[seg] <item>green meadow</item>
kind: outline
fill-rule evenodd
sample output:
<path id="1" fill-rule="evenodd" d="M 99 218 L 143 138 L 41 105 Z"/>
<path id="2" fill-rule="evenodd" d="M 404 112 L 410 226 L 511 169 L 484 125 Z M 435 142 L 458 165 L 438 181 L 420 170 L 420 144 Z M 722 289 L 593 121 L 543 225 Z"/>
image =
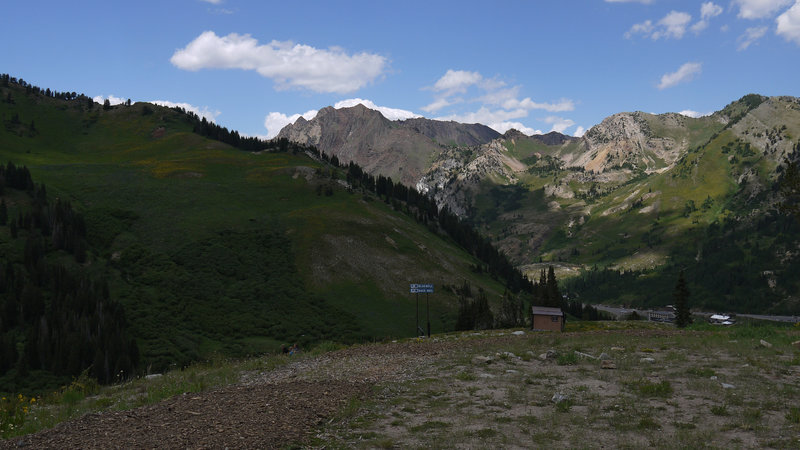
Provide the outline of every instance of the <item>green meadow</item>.
<path id="1" fill-rule="evenodd" d="M 0 102 L 0 160 L 29 168 L 35 183 L 45 183 L 49 200 L 67 200 L 85 219 L 90 250 L 83 268 L 108 282 L 112 298 L 122 302 L 130 329 L 143 354 L 142 370 L 155 372 L 217 354 L 240 357 L 278 350 L 281 344 L 308 346 L 321 341 L 357 342 L 414 335 L 417 300 L 409 294 L 408 283 L 436 283 L 437 292 L 430 297 L 430 316 L 434 333 L 453 329 L 458 302 L 451 288 L 467 280 L 499 299 L 501 283 L 470 271 L 477 261 L 444 236 L 432 231 L 373 195 L 347 189 L 340 172 L 302 153 L 245 152 L 193 133 L 191 118 L 181 111 L 145 104 L 107 108 L 81 100 L 62 100 L 29 93 L 13 86 L 2 90 L 4 99 L 9 91 L 14 103 Z M 6 191 L 10 218 L 29 208 L 25 201 L 14 202 L 15 191 Z M 0 226 L 0 241 L 6 242 L 9 234 Z"/>

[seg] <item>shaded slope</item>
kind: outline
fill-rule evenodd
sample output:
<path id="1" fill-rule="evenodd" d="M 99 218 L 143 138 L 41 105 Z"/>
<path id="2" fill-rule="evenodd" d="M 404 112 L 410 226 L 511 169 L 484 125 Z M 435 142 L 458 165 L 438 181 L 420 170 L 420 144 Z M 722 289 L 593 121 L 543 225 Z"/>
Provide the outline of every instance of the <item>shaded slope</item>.
<path id="1" fill-rule="evenodd" d="M 124 303 L 132 330 L 152 371 L 206 356 L 215 351 L 236 356 L 276 349 L 280 343 L 345 340 L 414 334 L 414 300 L 408 293 L 409 282 L 436 282 L 438 293 L 430 298 L 434 330 L 448 329 L 454 321 L 456 297 L 444 285 L 456 285 L 468 278 L 497 296 L 502 292 L 497 282 L 471 274 L 475 259 L 373 196 L 348 193 L 336 171 L 300 153 L 245 153 L 192 133 L 193 119 L 178 111 L 147 104 L 113 107 L 107 110 L 79 99 L 67 101 L 38 95 L 13 86 L 0 89 L 4 99 L 10 91 L 15 103 L 0 103 L 0 117 L 18 115 L 21 123 L 35 122 L 35 133 L 16 127 L 0 127 L 0 158 L 27 165 L 37 180 L 45 182 L 52 196 L 70 200 L 86 217 L 92 270 L 108 278 L 112 296 Z"/>

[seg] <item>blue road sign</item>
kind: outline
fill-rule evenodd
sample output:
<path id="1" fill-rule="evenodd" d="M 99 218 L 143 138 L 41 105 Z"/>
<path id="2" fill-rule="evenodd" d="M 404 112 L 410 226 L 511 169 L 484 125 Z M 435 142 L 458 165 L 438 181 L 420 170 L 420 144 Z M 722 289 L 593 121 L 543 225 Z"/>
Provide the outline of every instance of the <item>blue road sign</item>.
<path id="1" fill-rule="evenodd" d="M 410 284 L 410 293 L 414 294 L 415 293 L 434 293 L 434 285 L 432 284 Z"/>

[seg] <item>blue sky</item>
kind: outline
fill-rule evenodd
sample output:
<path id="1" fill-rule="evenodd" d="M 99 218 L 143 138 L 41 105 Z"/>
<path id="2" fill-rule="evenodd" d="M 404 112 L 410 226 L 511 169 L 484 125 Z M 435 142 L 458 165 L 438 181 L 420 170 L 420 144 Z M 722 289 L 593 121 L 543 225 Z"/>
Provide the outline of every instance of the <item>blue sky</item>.
<path id="1" fill-rule="evenodd" d="M 252 136 L 271 136 L 300 113 L 309 118 L 322 106 L 364 103 L 393 119 L 415 116 L 486 124 L 502 132 L 513 126 L 529 134 L 553 131 L 579 135 L 611 114 L 624 111 L 710 113 L 748 93 L 800 96 L 800 0 L 735 0 L 693 1 L 670 0 L 500 1 L 330 1 L 276 2 L 243 0 L 79 1 L 29 1 L 5 2 L 0 37 L 0 70 L 44 88 L 83 93 L 101 100 L 158 101 L 191 109 L 227 127 Z"/>

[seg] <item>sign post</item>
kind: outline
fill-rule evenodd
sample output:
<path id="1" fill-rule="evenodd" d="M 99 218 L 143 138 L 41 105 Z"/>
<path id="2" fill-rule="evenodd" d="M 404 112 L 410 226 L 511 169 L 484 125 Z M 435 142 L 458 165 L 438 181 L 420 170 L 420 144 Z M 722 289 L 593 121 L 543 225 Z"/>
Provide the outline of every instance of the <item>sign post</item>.
<path id="1" fill-rule="evenodd" d="M 415 332 L 418 333 L 423 331 L 419 325 L 419 293 L 426 293 L 426 304 L 427 326 L 427 336 L 430 337 L 430 330 L 429 301 L 428 294 L 434 293 L 434 284 L 410 284 L 410 293 L 416 294 L 416 328 Z"/>

